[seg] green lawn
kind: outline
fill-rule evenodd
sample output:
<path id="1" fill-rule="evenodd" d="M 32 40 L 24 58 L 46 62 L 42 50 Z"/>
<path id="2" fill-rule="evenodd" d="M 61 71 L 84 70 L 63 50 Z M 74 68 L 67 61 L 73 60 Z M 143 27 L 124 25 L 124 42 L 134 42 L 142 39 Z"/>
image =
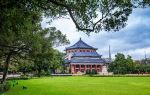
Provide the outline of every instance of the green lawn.
<path id="1" fill-rule="evenodd" d="M 150 95 L 150 77 L 51 77 L 45 77 L 43 78 L 26 80 L 22 80 L 18 81 L 20 83 L 16 86 L 11 88 L 8 92 L 4 93 L 4 95 Z M 23 90 L 22 87 L 23 85 L 29 87 L 25 90 Z"/>

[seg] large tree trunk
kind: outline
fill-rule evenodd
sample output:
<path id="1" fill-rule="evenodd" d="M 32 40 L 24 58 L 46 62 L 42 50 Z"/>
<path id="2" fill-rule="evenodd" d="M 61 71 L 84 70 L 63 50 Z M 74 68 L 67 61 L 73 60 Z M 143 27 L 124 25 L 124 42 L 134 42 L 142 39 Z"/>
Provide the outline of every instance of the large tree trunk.
<path id="1" fill-rule="evenodd" d="M 4 64 L 4 68 L 2 80 L 2 84 L 5 84 L 8 71 L 9 64 L 10 62 L 11 54 L 8 54 Z"/>

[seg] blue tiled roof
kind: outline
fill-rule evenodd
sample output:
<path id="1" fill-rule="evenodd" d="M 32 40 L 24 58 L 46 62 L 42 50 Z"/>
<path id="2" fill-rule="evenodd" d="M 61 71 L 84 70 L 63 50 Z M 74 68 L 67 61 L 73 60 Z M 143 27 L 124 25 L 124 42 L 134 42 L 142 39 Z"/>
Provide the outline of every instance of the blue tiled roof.
<path id="1" fill-rule="evenodd" d="M 81 40 L 81 37 L 80 40 L 78 42 L 71 46 L 66 48 L 66 50 L 71 49 L 98 49 L 96 48 L 95 48 L 87 44 Z"/>
<path id="2" fill-rule="evenodd" d="M 106 63 L 111 63 L 113 61 L 108 58 L 106 58 L 104 59 Z"/>
<path id="3" fill-rule="evenodd" d="M 96 59 L 88 58 L 82 58 L 84 59 L 78 58 L 72 58 L 70 62 L 73 63 L 105 63 L 105 60 L 104 60 L 100 58 Z"/>
<path id="4" fill-rule="evenodd" d="M 74 52 L 72 56 L 75 57 L 84 56 L 97 57 L 101 57 L 101 55 L 100 55 L 96 52 Z"/>
<path id="5" fill-rule="evenodd" d="M 64 59 L 65 64 L 66 63 L 70 63 L 70 60 L 66 59 Z"/>

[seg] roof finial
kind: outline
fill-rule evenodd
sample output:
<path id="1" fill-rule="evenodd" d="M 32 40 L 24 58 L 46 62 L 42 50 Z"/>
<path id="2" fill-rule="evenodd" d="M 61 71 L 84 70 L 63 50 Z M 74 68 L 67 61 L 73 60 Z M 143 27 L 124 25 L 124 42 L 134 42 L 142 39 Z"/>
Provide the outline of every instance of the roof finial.
<path id="1" fill-rule="evenodd" d="M 81 36 L 80 39 L 81 41 Z"/>

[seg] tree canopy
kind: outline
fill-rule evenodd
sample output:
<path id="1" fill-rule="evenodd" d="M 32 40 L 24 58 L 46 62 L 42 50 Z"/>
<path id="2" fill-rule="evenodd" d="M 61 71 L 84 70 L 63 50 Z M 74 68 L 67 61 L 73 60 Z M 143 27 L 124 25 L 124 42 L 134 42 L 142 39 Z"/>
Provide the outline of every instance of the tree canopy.
<path id="1" fill-rule="evenodd" d="M 116 31 L 120 29 L 125 26 L 125 22 L 126 22 L 129 15 L 132 11 L 132 5 L 130 0 L 79 0 L 81 1 L 75 0 L 40 0 L 39 2 L 35 1 L 31 2 L 33 3 L 43 9 L 44 9 L 45 16 L 49 16 L 53 18 L 58 18 L 62 17 L 67 16 L 69 15 L 78 30 L 86 32 L 88 34 L 91 32 L 99 32 L 102 30 L 109 31 L 113 30 Z M 42 3 L 45 6 L 41 6 Z"/>
<path id="2" fill-rule="evenodd" d="M 0 4 L 1 10 L 0 15 L 1 15 L 0 19 L 1 23 L 0 21 L 1 26 L 0 27 L 1 31 L 7 29 L 4 27 L 11 27 L 11 25 L 12 25 L 18 28 L 18 26 L 24 24 L 23 21 L 26 20 L 30 20 L 25 18 L 23 19 L 20 17 L 26 17 L 30 16 L 30 19 L 33 23 L 37 16 L 37 15 L 31 15 L 32 12 L 32 14 L 36 14 L 38 10 L 39 11 L 42 12 L 44 16 L 50 18 L 52 22 L 52 20 L 63 17 L 70 17 L 79 31 L 83 31 L 87 33 L 88 34 L 91 32 L 99 32 L 103 30 L 108 31 L 117 31 L 124 27 L 125 27 L 128 16 L 132 13 L 132 9 L 134 8 L 141 7 L 149 7 L 150 3 L 150 1 L 148 0 L 1 0 Z M 18 16 L 17 14 L 15 15 L 11 15 L 17 13 L 22 11 L 22 14 Z M 15 9 L 18 8 L 17 10 Z M 12 24 L 15 23 L 17 24 Z"/>
<path id="3" fill-rule="evenodd" d="M 69 42 L 66 37 L 67 36 L 63 34 L 58 30 L 54 27 L 44 28 L 41 27 L 42 15 L 43 14 L 42 10 L 38 9 L 36 9 L 37 7 L 30 6 L 30 4 L 24 1 L 18 0 L 20 1 L 8 0 L 4 0 L 6 1 L 1 1 L 0 6 L 1 4 L 0 21 L 1 24 L 0 29 L 0 58 L 2 61 L 4 65 L 3 66 L 3 77 L 2 82 L 5 82 L 8 69 L 9 65 L 15 60 L 26 59 L 30 59 L 34 56 L 40 53 L 44 53 L 42 51 L 42 49 L 49 48 L 47 49 L 52 49 L 55 44 L 57 43 L 57 46 L 66 44 Z"/>
<path id="4" fill-rule="evenodd" d="M 115 60 L 111 63 L 109 65 L 109 71 L 114 72 L 116 74 L 122 74 L 133 73 L 133 72 L 135 69 L 136 64 L 134 63 L 132 57 L 128 55 L 126 59 L 124 55 L 125 54 L 117 53 L 115 56 Z"/>

